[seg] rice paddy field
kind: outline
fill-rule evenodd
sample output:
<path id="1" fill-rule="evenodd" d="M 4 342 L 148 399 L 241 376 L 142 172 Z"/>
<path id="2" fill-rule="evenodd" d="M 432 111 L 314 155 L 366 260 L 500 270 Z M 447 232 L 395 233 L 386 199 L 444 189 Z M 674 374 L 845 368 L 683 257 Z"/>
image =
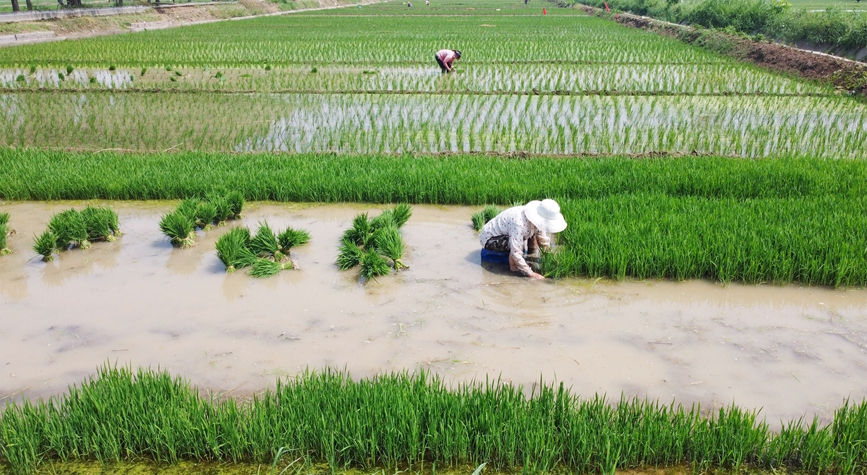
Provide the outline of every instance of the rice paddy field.
<path id="1" fill-rule="evenodd" d="M 782 75 L 548 3 L 499 0 L 432 0 L 431 5 L 392 2 L 79 40 L 0 48 L 0 354 L 0 473 L 152 470 L 168 465 L 215 474 L 229 465 L 238 473 L 371 473 L 384 470 L 435 473 L 785 472 L 867 474 L 867 340 L 867 103 L 825 85 Z M 546 197 L 557 199 L 569 225 L 540 263 L 548 282 L 534 283 L 480 260 L 471 215 L 488 205 L 506 206 Z M 413 211 L 390 236 L 403 253 L 377 272 L 339 271 L 340 238 L 362 213 L 374 217 L 407 203 Z M 233 272 L 226 241 L 266 228 L 304 231 L 291 255 L 272 241 L 269 279 Z M 39 235 L 52 230 L 52 216 L 111 209 L 109 235 L 84 250 L 50 238 L 40 252 Z M 184 205 L 229 194 L 247 202 L 227 227 L 212 213 L 200 229 L 190 220 L 171 242 L 161 231 Z M 462 50 L 455 74 L 442 75 L 432 57 L 442 47 Z"/>

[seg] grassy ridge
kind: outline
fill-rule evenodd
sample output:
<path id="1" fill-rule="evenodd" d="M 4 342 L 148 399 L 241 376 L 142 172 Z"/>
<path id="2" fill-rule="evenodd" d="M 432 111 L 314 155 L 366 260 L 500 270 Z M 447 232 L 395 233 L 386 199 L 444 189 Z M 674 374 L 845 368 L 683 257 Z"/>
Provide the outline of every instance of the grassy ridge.
<path id="1" fill-rule="evenodd" d="M 279 382 L 277 386 L 248 402 L 199 398 L 197 389 L 163 371 L 106 367 L 61 398 L 8 405 L 0 418 L 0 455 L 16 473 L 26 473 L 51 460 L 96 460 L 107 462 L 143 457 L 161 462 L 192 460 L 270 463 L 281 447 L 308 462 L 326 461 L 334 471 L 346 467 L 418 467 L 436 462 L 440 467 L 487 462 L 495 466 L 537 473 L 560 467 L 580 473 L 596 472 L 611 473 L 616 469 L 687 464 L 698 470 L 755 468 L 800 470 L 813 473 L 863 474 L 867 460 L 867 402 L 839 407 L 831 424 L 824 427 L 792 421 L 775 434 L 752 412 L 733 406 L 705 416 L 696 405 L 690 408 L 635 399 L 612 402 L 600 397 L 581 399 L 562 386 L 534 385 L 528 397 L 522 388 L 499 382 L 471 383 L 449 388 L 436 375 L 399 373 L 355 381 L 344 373 L 327 370 Z"/>
<path id="2" fill-rule="evenodd" d="M 558 198 L 570 227 L 562 233 L 559 253 L 546 256 L 544 270 L 551 276 L 587 276 L 690 279 L 707 278 L 723 281 L 798 283 L 835 286 L 867 285 L 867 161 L 788 159 L 747 160 L 709 157 L 572 159 L 540 158 L 525 160 L 479 156 L 418 157 L 186 153 L 176 154 L 135 154 L 22 151 L 0 150 L 0 198 L 15 200 L 98 199 L 173 199 L 204 195 L 216 188 L 239 190 L 247 199 L 284 201 L 461 204 L 506 204 L 545 197 Z"/>

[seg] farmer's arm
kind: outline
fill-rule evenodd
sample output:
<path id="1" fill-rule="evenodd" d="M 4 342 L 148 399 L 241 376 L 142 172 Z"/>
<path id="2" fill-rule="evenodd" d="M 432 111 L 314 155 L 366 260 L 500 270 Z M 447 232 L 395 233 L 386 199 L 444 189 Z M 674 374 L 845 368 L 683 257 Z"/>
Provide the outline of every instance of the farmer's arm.
<path id="1" fill-rule="evenodd" d="M 542 275 L 535 273 L 527 263 L 523 257 L 524 249 L 524 243 L 525 241 L 521 235 L 517 234 L 510 235 L 509 241 L 510 247 L 510 256 L 512 260 L 523 275 L 536 279 L 545 279 Z"/>

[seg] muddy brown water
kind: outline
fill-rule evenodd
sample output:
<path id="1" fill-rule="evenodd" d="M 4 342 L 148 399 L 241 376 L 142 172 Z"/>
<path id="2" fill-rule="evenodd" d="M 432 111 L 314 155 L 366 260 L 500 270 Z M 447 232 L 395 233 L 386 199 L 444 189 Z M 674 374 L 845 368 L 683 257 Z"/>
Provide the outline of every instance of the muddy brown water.
<path id="1" fill-rule="evenodd" d="M 312 242 L 291 252 L 299 268 L 268 279 L 254 279 L 242 271 L 227 275 L 214 250 L 215 241 L 229 226 L 199 234 L 195 248 L 175 250 L 159 230 L 158 221 L 175 203 L 107 202 L 119 214 L 124 235 L 115 243 L 96 243 L 88 250 L 72 250 L 46 264 L 30 249 L 34 235 L 44 230 L 52 214 L 84 203 L 38 203 L 0 203 L 16 233 L 7 241 L 14 254 L 0 258 L 0 402 L 60 394 L 107 362 L 164 368 L 203 388 L 241 397 L 262 390 L 279 378 L 329 366 L 348 370 L 357 378 L 390 371 L 428 369 L 456 382 L 496 377 L 519 384 L 561 381 L 584 398 L 603 393 L 616 400 L 621 394 L 713 408 L 730 404 L 760 411 L 770 424 L 816 415 L 826 421 L 847 397 L 860 402 L 867 394 L 867 289 L 726 285 L 700 281 L 609 282 L 584 279 L 533 282 L 497 266 L 480 265 L 477 238 L 468 221 L 475 208 L 418 206 L 404 230 L 410 269 L 363 284 L 355 271 L 339 272 L 334 263 L 340 236 L 358 212 L 379 213 L 381 206 L 248 203 L 241 223 L 254 229 L 264 219 L 276 230 L 290 225 L 310 231 Z"/>

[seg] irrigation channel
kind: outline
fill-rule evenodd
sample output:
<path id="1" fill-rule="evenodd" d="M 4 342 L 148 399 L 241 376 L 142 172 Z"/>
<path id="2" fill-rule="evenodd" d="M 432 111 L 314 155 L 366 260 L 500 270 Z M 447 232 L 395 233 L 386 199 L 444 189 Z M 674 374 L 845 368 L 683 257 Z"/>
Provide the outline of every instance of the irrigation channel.
<path id="1" fill-rule="evenodd" d="M 805 416 L 827 421 L 846 398 L 859 403 L 867 394 L 867 290 L 811 287 L 652 281 L 614 283 L 579 279 L 533 282 L 479 261 L 479 244 L 469 221 L 474 207 L 413 206 L 413 216 L 404 229 L 409 269 L 363 284 L 355 271 L 340 272 L 334 263 L 341 234 L 359 211 L 379 212 L 374 205 L 248 204 L 241 223 L 253 229 L 264 219 L 275 229 L 290 226 L 310 231 L 311 243 L 291 250 L 298 267 L 267 279 L 254 279 L 242 271 L 227 275 L 215 252 L 214 243 L 230 227 L 219 227 L 199 235 L 193 249 L 175 249 L 161 233 L 157 221 L 176 204 L 165 202 L 108 202 L 120 216 L 123 235 L 118 241 L 64 252 L 52 262 L 43 263 L 31 249 L 33 236 L 45 229 L 49 216 L 82 202 L 3 203 L 0 209 L 14 216 L 15 233 L 7 243 L 14 253 L 0 259 L 0 303 L 2 307 L 0 402 L 55 395 L 82 381 L 105 362 L 166 369 L 202 388 L 235 397 L 248 396 L 274 384 L 277 378 L 326 367 L 347 368 L 355 378 L 393 371 L 427 369 L 454 383 L 491 377 L 528 386 L 540 380 L 561 381 L 583 398 L 603 393 L 617 400 L 621 394 L 712 409 L 734 403 L 743 408 L 757 409 L 772 427 Z"/>

